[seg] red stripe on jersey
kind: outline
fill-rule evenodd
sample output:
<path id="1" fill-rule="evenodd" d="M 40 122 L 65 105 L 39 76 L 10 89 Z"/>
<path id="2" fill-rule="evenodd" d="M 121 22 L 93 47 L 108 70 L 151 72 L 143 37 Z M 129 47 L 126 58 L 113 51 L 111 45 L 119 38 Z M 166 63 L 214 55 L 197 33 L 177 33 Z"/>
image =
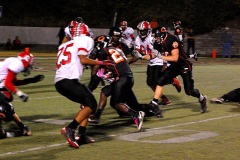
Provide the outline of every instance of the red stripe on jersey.
<path id="1" fill-rule="evenodd" d="M 78 51 L 82 50 L 88 53 L 88 50 L 84 48 L 78 48 Z"/>

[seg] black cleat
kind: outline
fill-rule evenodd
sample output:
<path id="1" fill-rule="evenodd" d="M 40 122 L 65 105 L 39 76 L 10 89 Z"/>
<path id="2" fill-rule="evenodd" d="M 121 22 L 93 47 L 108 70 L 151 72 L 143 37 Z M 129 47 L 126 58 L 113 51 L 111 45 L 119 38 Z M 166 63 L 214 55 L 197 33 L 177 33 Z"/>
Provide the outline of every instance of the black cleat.
<path id="1" fill-rule="evenodd" d="M 75 139 L 78 144 L 79 145 L 91 143 L 94 143 L 95 141 L 95 140 L 90 138 L 85 134 L 87 133 L 83 134 L 77 134 L 75 138 Z"/>
<path id="2" fill-rule="evenodd" d="M 203 95 L 203 97 L 204 97 L 202 101 L 199 101 L 201 105 L 201 113 L 205 113 L 207 109 L 207 97 Z"/>
<path id="3" fill-rule="evenodd" d="M 88 119 L 89 122 L 92 123 L 98 124 L 100 120 L 100 118 L 99 118 L 94 115 L 90 115 Z"/>
<path id="4" fill-rule="evenodd" d="M 139 111 L 138 117 L 135 118 L 134 121 L 136 124 L 138 128 L 137 127 L 138 131 L 140 131 L 143 125 L 143 121 L 145 114 L 143 111 Z"/>
<path id="5" fill-rule="evenodd" d="M 152 101 L 151 101 L 149 105 L 149 109 L 151 113 L 152 111 L 156 117 L 159 118 L 163 118 L 163 115 L 161 110 L 156 102 Z"/>
<path id="6" fill-rule="evenodd" d="M 61 129 L 61 135 L 62 133 L 65 138 L 66 138 L 70 145 L 76 148 L 79 148 L 79 146 L 75 139 L 75 133 L 72 129 L 68 127 L 65 127 Z"/>
<path id="7" fill-rule="evenodd" d="M 181 90 L 181 86 L 179 81 L 178 78 L 174 78 L 173 81 L 172 85 L 176 88 L 177 92 L 179 92 L 180 94 Z"/>
<path id="8" fill-rule="evenodd" d="M 171 102 L 168 98 L 164 98 L 165 99 L 161 99 L 163 100 L 157 104 L 161 105 L 170 105 L 171 103 Z"/>

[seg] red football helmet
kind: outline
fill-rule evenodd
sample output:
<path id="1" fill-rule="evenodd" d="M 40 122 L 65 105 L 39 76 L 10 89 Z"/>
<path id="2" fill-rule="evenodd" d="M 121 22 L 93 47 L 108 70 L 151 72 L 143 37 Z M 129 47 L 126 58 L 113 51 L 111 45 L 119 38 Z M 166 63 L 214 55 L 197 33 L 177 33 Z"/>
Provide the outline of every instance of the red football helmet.
<path id="1" fill-rule="evenodd" d="M 80 24 L 76 21 L 71 21 L 68 26 L 69 28 L 70 34 L 72 30 L 72 29 L 75 25 Z"/>
<path id="2" fill-rule="evenodd" d="M 127 21 L 122 21 L 121 24 L 121 26 L 127 26 Z"/>
<path id="3" fill-rule="evenodd" d="M 33 55 L 27 52 L 20 52 L 22 53 L 18 53 L 20 54 L 16 57 L 21 60 L 24 66 L 24 68 L 26 68 L 33 65 L 34 61 L 34 59 Z"/>
<path id="4" fill-rule="evenodd" d="M 83 23 L 80 23 L 76 25 L 72 28 L 71 32 L 70 32 L 73 38 L 78 36 L 83 35 L 90 36 L 89 29 L 87 25 Z"/>
<path id="5" fill-rule="evenodd" d="M 137 27 L 137 30 L 139 37 L 143 39 L 147 37 L 151 32 L 151 28 L 150 23 L 146 21 L 143 21 L 139 23 Z"/>

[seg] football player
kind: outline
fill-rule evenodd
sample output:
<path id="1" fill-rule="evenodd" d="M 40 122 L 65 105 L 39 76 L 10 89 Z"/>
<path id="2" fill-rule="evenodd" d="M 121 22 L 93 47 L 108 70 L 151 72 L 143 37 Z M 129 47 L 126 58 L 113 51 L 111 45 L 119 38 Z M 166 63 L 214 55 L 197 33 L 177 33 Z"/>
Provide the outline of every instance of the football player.
<path id="1" fill-rule="evenodd" d="M 205 113 L 207 109 L 207 98 L 205 95 L 201 94 L 200 93 L 198 89 L 194 89 L 194 81 L 192 77 L 192 65 L 190 61 L 189 62 L 188 57 L 182 48 L 181 42 L 179 40 L 176 36 L 172 35 L 167 32 L 165 27 L 162 27 L 160 31 L 160 37 L 163 51 L 170 53 L 166 57 L 157 51 L 154 51 L 153 54 L 149 55 L 142 56 L 141 54 L 137 53 L 136 53 L 138 58 L 143 59 L 150 60 L 154 57 L 156 56 L 160 59 L 162 59 L 168 61 L 171 65 L 163 71 L 163 72 L 162 76 L 157 79 L 157 85 L 152 103 L 153 104 L 157 105 L 158 101 L 158 99 L 162 96 L 163 90 L 164 85 L 168 84 L 169 81 L 175 77 L 179 75 L 182 77 L 184 84 L 185 93 L 188 95 L 198 98 L 199 102 L 201 106 L 201 113 Z"/>
<path id="2" fill-rule="evenodd" d="M 147 55 L 149 54 L 151 55 L 153 49 L 154 49 L 153 45 L 154 41 L 154 37 L 152 37 L 151 27 L 150 26 L 149 22 L 145 21 L 143 21 L 139 23 L 137 27 L 138 33 L 138 35 L 135 42 L 136 46 L 136 50 L 132 51 L 135 52 L 137 52 L 143 55 Z M 156 87 L 157 84 L 156 79 L 157 81 L 157 77 L 159 77 L 163 68 L 165 62 L 157 57 L 156 58 L 152 58 L 149 62 L 147 69 L 147 84 L 154 92 Z M 170 100 L 165 96 L 167 95 L 163 95 L 161 96 L 162 102 L 159 104 L 164 105 L 166 105 L 171 103 Z M 136 61 L 137 59 L 135 55 L 129 62 L 130 64 Z M 181 91 L 181 87 L 177 79 L 175 79 L 176 84 L 178 84 L 178 91 Z"/>
<path id="3" fill-rule="evenodd" d="M 83 109 L 79 110 L 77 115 L 69 125 L 61 129 L 61 133 L 67 140 L 72 147 L 79 148 L 79 144 L 91 143 L 95 142 L 86 135 L 86 128 L 88 117 L 91 113 L 96 111 L 97 107 L 97 103 L 95 98 L 90 89 L 79 81 L 81 77 L 83 72 L 83 64 L 94 65 L 114 65 L 106 61 L 98 61 L 90 59 L 88 57 L 93 48 L 94 44 L 93 39 L 89 35 L 89 30 L 88 26 L 83 23 L 78 23 L 72 28 L 71 32 L 72 40 L 67 42 L 60 45 L 58 49 L 57 62 L 57 68 L 55 76 L 55 87 L 58 92 L 72 101 L 82 104 L 84 107 Z M 75 137 L 75 131 L 79 125 L 77 137 Z"/>
<path id="4" fill-rule="evenodd" d="M 34 77 L 30 78 L 26 78 L 21 80 L 17 79 L 17 75 L 21 72 L 26 76 L 30 75 L 32 67 L 34 62 L 34 58 L 32 54 L 30 54 L 26 49 L 25 52 L 21 52 L 17 57 L 13 57 L 7 58 L 4 61 L 0 62 L 0 74 L 1 72 L 0 79 L 0 125 L 2 121 L 15 121 L 18 126 L 20 129 L 20 135 L 29 136 L 31 135 L 31 131 L 29 127 L 23 123 L 23 122 L 14 111 L 14 108 L 10 102 L 13 101 L 13 94 L 17 95 L 23 102 L 27 102 L 28 100 L 28 95 L 23 92 L 18 88 L 16 86 L 29 84 L 30 83 L 35 83 L 43 80 L 44 79 L 44 75 L 38 75 Z M 5 138 L 6 136 L 5 131 L 0 126 L 0 137 Z"/>
<path id="5" fill-rule="evenodd" d="M 133 78 L 133 74 L 130 68 L 127 60 L 125 55 L 121 49 L 115 47 L 111 47 L 109 43 L 110 39 L 106 36 L 103 35 L 101 36 L 96 37 L 95 42 L 95 47 L 100 51 L 97 56 L 99 60 L 109 60 L 115 63 L 114 67 L 110 66 L 106 66 L 104 70 L 111 72 L 111 75 L 105 75 L 104 72 L 98 74 L 98 76 L 106 78 L 112 78 L 116 79 L 115 81 L 111 83 L 109 88 L 111 93 L 111 97 L 110 104 L 112 107 L 118 111 L 122 112 L 132 117 L 137 126 L 138 131 L 140 131 L 142 127 L 143 121 L 145 114 L 143 111 L 136 111 L 131 108 L 131 105 L 127 106 L 128 102 L 130 103 L 133 100 L 129 98 L 134 94 L 132 90 L 132 89 L 134 82 Z M 107 94 L 105 91 L 105 96 L 107 96 Z"/>
<path id="6" fill-rule="evenodd" d="M 125 56 L 128 56 L 130 54 L 130 50 L 128 46 L 125 43 L 121 42 L 122 36 L 122 31 L 117 27 L 112 27 L 110 30 L 109 34 L 110 40 L 110 46 L 115 47 L 120 49 L 124 52 Z"/>
<path id="7" fill-rule="evenodd" d="M 117 27 L 112 27 L 109 32 L 109 37 L 110 39 L 108 43 L 110 46 L 115 47 L 121 49 L 126 56 L 130 54 L 130 52 L 129 48 L 126 44 L 121 42 L 122 35 L 122 31 Z M 90 90 L 92 89 L 93 90 L 96 88 L 102 79 L 98 76 L 96 75 L 99 70 L 98 71 L 98 66 L 93 66 L 91 74 L 91 79 L 88 86 L 89 86 Z M 104 109 L 105 105 L 103 106 L 100 105 L 98 108 L 97 113 L 96 111 L 95 115 L 101 115 L 102 110 Z M 100 104 L 106 104 L 107 102 L 107 97 L 102 95 L 101 97 Z M 95 47 L 93 52 L 91 53 L 92 57 L 96 58 L 96 57 L 99 52 L 100 51 L 95 48 L 97 47 Z M 93 114 L 91 115 L 90 116 L 89 121 L 93 122 L 98 116 L 96 118 Z"/>
<path id="8" fill-rule="evenodd" d="M 122 31 L 122 33 L 123 43 L 124 43 L 129 47 L 132 52 L 133 48 L 133 45 L 135 41 L 134 32 L 133 28 L 129 27 L 127 21 L 122 21 L 121 23 L 121 27 L 120 27 Z"/>
<path id="9" fill-rule="evenodd" d="M 232 90 L 225 94 L 220 97 L 211 99 L 211 103 L 216 103 L 221 104 L 225 102 L 238 102 L 240 105 L 240 88 L 235 88 L 237 89 Z"/>
<path id="10" fill-rule="evenodd" d="M 69 23 L 67 27 L 66 26 L 64 30 L 65 32 L 65 37 L 63 39 L 62 43 L 64 43 L 72 39 L 71 31 L 74 26 L 78 24 L 83 22 L 83 21 L 82 17 L 77 17 Z M 90 29 L 89 27 L 88 30 L 89 28 L 89 33 L 90 37 L 93 37 L 93 33 Z"/>

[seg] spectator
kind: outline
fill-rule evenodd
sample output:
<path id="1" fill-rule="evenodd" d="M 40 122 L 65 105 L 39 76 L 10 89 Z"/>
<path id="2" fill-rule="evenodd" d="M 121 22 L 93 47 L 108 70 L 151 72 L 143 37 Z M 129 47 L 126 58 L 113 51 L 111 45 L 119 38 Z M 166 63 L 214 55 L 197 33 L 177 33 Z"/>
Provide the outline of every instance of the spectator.
<path id="1" fill-rule="evenodd" d="M 16 49 L 20 49 L 21 43 L 21 41 L 20 41 L 18 36 L 16 36 L 14 41 L 13 42 L 13 47 L 11 48 Z"/>
<path id="2" fill-rule="evenodd" d="M 193 55 L 195 54 L 195 41 L 196 35 L 194 33 L 192 28 L 188 30 L 187 33 L 187 41 L 188 47 L 187 51 L 188 55 Z M 192 53 L 190 54 L 190 47 L 192 49 Z"/>
<path id="3" fill-rule="evenodd" d="M 8 39 L 4 47 L 5 50 L 11 50 L 12 46 L 11 39 Z"/>
<path id="4" fill-rule="evenodd" d="M 65 35 L 64 27 L 62 25 L 61 27 L 57 35 L 57 36 L 59 39 L 59 45 L 61 45 L 64 37 Z"/>
<path id="5" fill-rule="evenodd" d="M 223 58 L 225 58 L 225 54 L 227 51 L 228 55 L 228 58 L 231 58 L 231 44 L 232 46 L 234 41 L 233 40 L 232 34 L 233 33 L 229 32 L 229 28 L 227 27 L 226 26 L 225 30 L 221 35 L 221 39 L 223 42 Z"/>

